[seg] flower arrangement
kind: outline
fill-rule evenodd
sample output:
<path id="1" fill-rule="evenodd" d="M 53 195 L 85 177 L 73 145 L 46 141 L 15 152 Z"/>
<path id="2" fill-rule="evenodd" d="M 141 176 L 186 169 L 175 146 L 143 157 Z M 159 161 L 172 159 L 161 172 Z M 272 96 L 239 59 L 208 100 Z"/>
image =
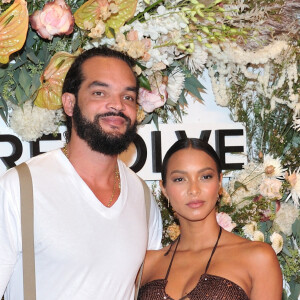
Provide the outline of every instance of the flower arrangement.
<path id="1" fill-rule="evenodd" d="M 190 96 L 202 103 L 201 93 L 205 88 L 198 79 L 204 69 L 208 70 L 217 104 L 229 107 L 233 120 L 241 122 L 245 125 L 247 136 L 247 154 L 249 161 L 242 171 L 235 173 L 223 191 L 217 219 L 222 226 L 245 237 L 255 240 L 264 240 L 272 245 L 278 256 L 285 279 L 285 299 L 297 299 L 300 290 L 299 265 L 299 246 L 300 148 L 299 53 L 299 2 L 290 0 L 77 0 L 0 0 L 0 116 L 23 140 L 33 141 L 45 134 L 55 133 L 64 121 L 61 100 L 62 84 L 69 66 L 78 54 L 89 48 L 104 45 L 126 52 L 138 61 L 136 69 L 141 87 L 137 109 L 139 123 L 144 124 L 152 122 L 158 127 L 161 122 L 180 121 L 187 105 L 186 96 Z M 165 205 L 160 193 L 156 191 L 155 195 L 161 207 L 165 230 L 164 244 L 179 233 L 173 215 Z"/>

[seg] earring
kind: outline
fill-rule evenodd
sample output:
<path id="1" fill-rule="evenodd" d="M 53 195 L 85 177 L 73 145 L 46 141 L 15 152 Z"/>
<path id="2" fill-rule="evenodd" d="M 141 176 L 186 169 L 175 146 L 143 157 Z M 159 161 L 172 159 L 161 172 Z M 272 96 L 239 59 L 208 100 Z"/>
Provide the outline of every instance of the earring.
<path id="1" fill-rule="evenodd" d="M 167 197 L 167 198 L 168 208 L 169 206 L 169 197 Z"/>

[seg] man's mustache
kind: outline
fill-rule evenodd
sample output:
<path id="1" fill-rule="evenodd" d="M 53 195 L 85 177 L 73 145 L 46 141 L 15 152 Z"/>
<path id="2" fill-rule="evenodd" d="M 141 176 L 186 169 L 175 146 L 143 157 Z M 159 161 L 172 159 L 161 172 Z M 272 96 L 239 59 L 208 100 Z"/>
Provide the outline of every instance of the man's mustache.
<path id="1" fill-rule="evenodd" d="M 98 124 L 99 119 L 103 117 L 107 117 L 112 116 L 121 117 L 129 124 L 131 124 L 131 119 L 123 113 L 121 112 L 116 113 L 114 112 L 109 112 L 102 114 L 98 114 L 95 116 L 95 120 Z"/>

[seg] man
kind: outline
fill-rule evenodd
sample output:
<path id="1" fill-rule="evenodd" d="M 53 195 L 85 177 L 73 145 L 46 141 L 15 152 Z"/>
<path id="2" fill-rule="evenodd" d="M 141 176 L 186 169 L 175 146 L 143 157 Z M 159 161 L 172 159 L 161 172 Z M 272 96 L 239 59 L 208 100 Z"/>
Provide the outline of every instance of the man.
<path id="1" fill-rule="evenodd" d="M 66 77 L 63 88 L 62 102 L 67 116 L 68 142 L 64 149 L 58 149 L 38 156 L 27 162 L 32 175 L 34 194 L 34 222 L 37 300 L 94 300 L 98 299 L 118 300 L 133 299 L 135 278 L 145 253 L 148 244 L 148 249 L 156 249 L 160 247 L 161 231 L 161 220 L 159 210 L 152 198 L 151 203 L 149 224 L 147 226 L 143 186 L 139 178 L 117 158 L 118 154 L 125 150 L 133 139 L 136 131 L 136 106 L 138 87 L 137 79 L 133 71 L 134 62 L 124 54 L 105 48 L 95 48 L 84 52 L 75 60 Z M 23 300 L 22 279 L 22 248 L 21 243 L 19 182 L 16 170 L 11 168 L 0 180 L 0 296 L 5 290 L 6 300 Z"/>

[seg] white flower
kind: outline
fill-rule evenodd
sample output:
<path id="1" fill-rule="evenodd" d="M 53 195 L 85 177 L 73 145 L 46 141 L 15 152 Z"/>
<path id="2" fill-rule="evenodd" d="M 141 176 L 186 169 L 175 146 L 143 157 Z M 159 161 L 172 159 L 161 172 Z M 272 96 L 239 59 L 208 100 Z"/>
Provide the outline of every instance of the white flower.
<path id="1" fill-rule="evenodd" d="M 293 122 L 293 127 L 295 130 L 300 131 L 300 118 L 295 118 Z"/>
<path id="2" fill-rule="evenodd" d="M 287 202 L 291 197 L 293 201 L 295 206 L 298 207 L 299 207 L 300 193 L 300 166 L 299 168 L 289 175 L 287 174 L 285 175 L 285 179 L 289 182 L 290 186 L 290 193 L 286 200 Z"/>
<path id="3" fill-rule="evenodd" d="M 40 108 L 34 105 L 33 105 L 31 101 L 28 101 L 24 103 L 23 107 L 14 106 L 10 116 L 10 126 L 14 131 L 17 134 L 25 141 L 34 141 L 39 138 L 44 134 L 46 135 L 57 131 L 61 121 L 64 119 L 64 115 L 62 109 L 58 110 L 51 110 Z"/>
<path id="4" fill-rule="evenodd" d="M 257 230 L 257 223 L 255 221 L 251 221 L 251 222 L 242 227 L 244 233 L 246 237 L 252 239 L 255 231 Z"/>
<path id="5" fill-rule="evenodd" d="M 176 103 L 178 101 L 184 87 L 184 83 L 185 79 L 184 73 L 182 71 L 179 67 L 176 67 L 169 76 L 168 79 L 167 87 L 168 97 L 171 100 Z"/>
<path id="6" fill-rule="evenodd" d="M 283 239 L 281 235 L 275 232 L 271 235 L 270 240 L 272 244 L 273 245 L 271 245 L 277 255 L 282 250 L 283 246 Z"/>
<path id="7" fill-rule="evenodd" d="M 189 69 L 192 73 L 195 73 L 204 69 L 206 61 L 208 56 L 207 51 L 203 50 L 205 49 L 201 47 L 197 44 L 195 44 L 195 48 L 194 52 L 186 56 L 185 61 Z"/>
<path id="8" fill-rule="evenodd" d="M 292 226 L 295 221 L 297 218 L 299 213 L 297 208 L 291 203 L 283 203 L 280 208 L 278 212 L 277 212 L 274 220 L 273 227 L 277 230 L 282 232 L 289 237 L 292 233 Z"/>
<path id="9" fill-rule="evenodd" d="M 266 176 L 271 177 L 282 177 L 284 174 L 285 169 L 282 168 L 280 159 L 278 158 L 274 159 L 271 155 L 266 155 L 264 158 L 263 168 L 266 175 Z"/>
<path id="10" fill-rule="evenodd" d="M 264 234 L 260 231 L 256 230 L 253 234 L 253 238 L 252 239 L 253 241 L 257 241 L 264 242 Z"/>

